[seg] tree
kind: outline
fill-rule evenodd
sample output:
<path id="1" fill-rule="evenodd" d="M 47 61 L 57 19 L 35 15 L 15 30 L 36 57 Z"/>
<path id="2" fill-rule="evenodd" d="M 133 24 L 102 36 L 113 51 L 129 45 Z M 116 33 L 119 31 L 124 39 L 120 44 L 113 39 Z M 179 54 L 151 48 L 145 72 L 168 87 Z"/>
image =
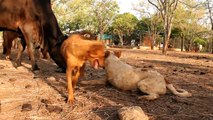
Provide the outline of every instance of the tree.
<path id="1" fill-rule="evenodd" d="M 63 29 L 63 31 L 69 32 L 73 30 L 85 29 L 89 29 L 92 30 L 96 29 L 94 26 L 93 20 L 93 16 L 90 15 L 91 7 L 92 2 L 93 4 L 93 0 L 54 0 L 53 2 L 53 6 L 52 6 L 58 20 L 61 28 Z"/>
<path id="2" fill-rule="evenodd" d="M 211 29 L 213 32 L 213 10 L 212 12 L 213 6 L 213 1 L 211 0 L 206 0 L 207 7 L 209 15 L 210 23 L 211 21 Z"/>
<path id="3" fill-rule="evenodd" d="M 202 25 L 199 24 L 201 23 L 200 21 L 204 16 L 204 12 L 205 14 L 204 8 L 198 4 L 195 0 L 185 0 L 183 3 L 181 0 L 181 4 L 179 4 L 174 14 L 174 18 L 173 25 L 174 27 L 180 29 L 181 32 L 178 32 L 180 37 L 181 37 L 181 51 L 183 51 L 183 46 L 185 46 L 185 50 L 188 51 L 190 51 L 193 46 L 193 40 L 198 37 L 202 36 L 203 32 L 204 34 L 206 30 Z"/>
<path id="4" fill-rule="evenodd" d="M 137 24 L 138 20 L 135 16 L 129 13 L 123 13 L 125 14 L 120 14 L 116 16 L 112 24 L 112 26 L 114 33 L 118 35 L 120 40 L 121 45 L 123 45 L 124 41 L 123 40 L 124 35 L 130 35 L 134 30 Z"/>
<path id="5" fill-rule="evenodd" d="M 160 12 L 153 11 L 153 6 L 147 2 L 143 1 L 141 1 L 136 5 L 134 6 L 134 10 L 135 10 L 139 13 L 142 18 L 141 20 L 142 24 L 140 25 L 146 24 L 145 27 L 146 25 L 146 30 L 144 34 L 148 35 L 150 39 L 151 47 L 151 49 L 154 49 L 154 45 L 156 42 L 157 36 L 158 36 L 161 31 L 162 33 L 162 19 L 158 19 L 162 16 L 158 13 Z"/>
<path id="6" fill-rule="evenodd" d="M 66 31 L 68 32 L 72 30 L 81 30 L 81 29 L 85 30 L 89 30 L 93 32 L 100 32 L 102 35 L 104 32 L 109 26 L 112 22 L 112 20 L 117 13 L 118 11 L 118 5 L 116 1 L 114 0 L 54 0 L 53 3 L 53 9 L 59 22 L 61 28 Z"/>
<path id="7" fill-rule="evenodd" d="M 164 33 L 163 48 L 162 53 L 165 54 L 166 54 L 166 50 L 170 39 L 172 24 L 174 16 L 174 13 L 177 7 L 177 5 L 179 1 L 180 0 L 157 0 L 154 2 L 150 0 L 147 1 L 154 6 L 155 6 L 155 7 L 160 13 L 164 23 Z"/>
<path id="8" fill-rule="evenodd" d="M 142 20 L 143 20 L 146 25 L 147 23 L 147 32 L 150 38 L 151 42 L 151 47 L 152 51 L 154 49 L 154 45 L 156 42 L 157 37 L 161 31 L 162 27 L 161 29 L 162 25 L 161 27 L 162 23 L 162 20 L 158 18 L 160 17 L 159 14 L 155 14 L 147 18 L 143 18 Z"/>
<path id="9" fill-rule="evenodd" d="M 99 34 L 100 34 L 100 38 L 102 36 L 112 22 L 113 18 L 117 15 L 119 7 L 118 6 L 117 2 L 114 0 L 94 0 L 93 4 L 92 2 L 91 11 L 91 15 L 93 15 L 94 19 L 93 19 L 96 26 L 97 26 Z"/>
<path id="10" fill-rule="evenodd" d="M 206 0 L 206 4 L 208 12 L 211 25 L 211 31 L 212 39 L 211 37 L 212 41 L 211 45 L 212 44 L 211 46 L 212 48 L 211 47 L 211 52 L 213 55 L 213 10 L 212 12 L 213 6 L 213 1 L 211 0 Z"/>

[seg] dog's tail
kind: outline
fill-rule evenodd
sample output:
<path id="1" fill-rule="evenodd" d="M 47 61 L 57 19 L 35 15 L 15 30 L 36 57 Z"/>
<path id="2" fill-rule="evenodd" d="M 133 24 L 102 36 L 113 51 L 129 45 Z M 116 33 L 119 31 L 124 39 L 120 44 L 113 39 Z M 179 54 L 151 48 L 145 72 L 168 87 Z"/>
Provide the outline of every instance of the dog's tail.
<path id="1" fill-rule="evenodd" d="M 181 97 L 188 97 L 192 96 L 192 94 L 183 89 L 174 89 L 176 88 L 172 85 L 174 84 L 167 84 L 166 87 L 175 95 Z"/>

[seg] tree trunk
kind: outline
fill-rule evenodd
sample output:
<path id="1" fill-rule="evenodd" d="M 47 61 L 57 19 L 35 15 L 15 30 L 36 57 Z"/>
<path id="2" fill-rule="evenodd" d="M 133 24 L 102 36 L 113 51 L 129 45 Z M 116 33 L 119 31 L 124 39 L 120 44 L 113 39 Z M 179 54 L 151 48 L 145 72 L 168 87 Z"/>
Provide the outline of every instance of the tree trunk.
<path id="1" fill-rule="evenodd" d="M 213 22 L 212 22 L 211 35 L 211 49 L 210 47 L 211 50 L 212 55 L 213 53 Z"/>
<path id="2" fill-rule="evenodd" d="M 167 0 L 157 0 L 157 4 L 150 0 L 148 0 L 148 2 L 157 8 L 160 12 L 163 19 L 164 25 L 164 35 L 163 46 L 162 53 L 165 54 L 166 54 L 167 47 L 169 42 L 171 31 L 172 24 L 174 13 L 175 9 L 176 11 L 177 5 L 179 0 L 171 0 L 173 1 Z"/>
<path id="3" fill-rule="evenodd" d="M 171 23 L 172 19 L 173 18 L 169 18 L 171 19 L 170 21 L 168 16 L 166 19 L 166 23 L 165 21 L 166 24 L 165 29 L 166 27 L 165 34 L 166 32 L 165 37 L 166 39 L 164 41 L 164 47 L 162 53 L 165 54 L 166 54 L 168 46 L 170 39 L 171 34 L 172 22 Z"/>
<path id="4" fill-rule="evenodd" d="M 162 53 L 165 54 L 166 54 L 168 46 L 168 45 L 170 38 L 169 34 L 167 33 L 165 37 L 167 38 L 165 39 L 164 40 L 164 44 Z"/>
<path id="5" fill-rule="evenodd" d="M 151 19 L 150 29 L 147 31 L 149 31 L 149 35 L 151 38 L 151 50 L 154 50 L 155 40 L 156 42 L 157 31 L 157 27 L 153 22 Z"/>
<path id="6" fill-rule="evenodd" d="M 153 36 L 154 38 L 154 34 L 153 32 L 151 36 L 151 31 L 148 32 L 149 36 L 149 41 L 151 49 L 152 51 L 154 48 L 154 39 Z"/>
<path id="7" fill-rule="evenodd" d="M 212 41 L 211 50 L 212 55 L 213 53 L 213 39 L 212 37 Z"/>
<path id="8" fill-rule="evenodd" d="M 167 47 L 166 43 L 168 35 L 166 34 L 168 34 L 167 29 L 167 20 L 165 16 L 164 21 L 164 33 L 163 46 L 162 53 L 165 54 L 166 54 L 166 47 Z"/>
<path id="9" fill-rule="evenodd" d="M 207 4 L 208 10 L 210 16 L 209 19 L 210 17 L 211 27 L 212 36 L 212 40 L 211 49 L 210 47 L 212 55 L 213 53 L 213 20 L 212 11 L 211 4 L 209 0 L 207 0 Z"/>
<path id="10" fill-rule="evenodd" d="M 104 33 L 103 27 L 101 25 L 99 29 L 100 35 L 100 39 L 101 41 Z"/>
<path id="11" fill-rule="evenodd" d="M 154 50 L 154 46 L 156 41 L 157 32 L 155 31 L 158 31 L 154 28 L 152 35 L 151 48 L 151 50 Z"/>
<path id="12" fill-rule="evenodd" d="M 151 50 L 154 50 L 154 36 L 152 34 L 151 39 Z"/>
<path id="13" fill-rule="evenodd" d="M 168 22 L 170 21 L 168 19 L 166 16 L 165 25 L 164 29 L 165 28 L 164 30 L 165 32 L 164 39 L 164 43 L 162 53 L 165 54 L 166 54 L 168 46 L 168 45 L 170 38 L 172 24 Z"/>
<path id="14" fill-rule="evenodd" d="M 184 44 L 184 36 L 182 32 L 181 37 L 181 52 L 183 52 Z"/>
<path id="15" fill-rule="evenodd" d="M 164 35 L 163 46 L 162 53 L 165 54 L 166 54 L 167 46 L 168 42 L 167 44 L 168 40 L 168 36 L 169 36 L 168 32 L 169 28 L 168 30 L 168 23 L 169 21 L 168 16 L 169 18 L 168 13 L 168 2 L 166 2 L 164 8 L 164 13 L 165 11 L 164 16 Z"/>
<path id="16" fill-rule="evenodd" d="M 123 35 L 121 34 L 119 34 L 119 37 L 120 41 L 122 47 L 123 45 Z"/>
<path id="17" fill-rule="evenodd" d="M 139 46 L 143 45 L 142 44 L 142 36 L 140 32 L 140 39 Z"/>

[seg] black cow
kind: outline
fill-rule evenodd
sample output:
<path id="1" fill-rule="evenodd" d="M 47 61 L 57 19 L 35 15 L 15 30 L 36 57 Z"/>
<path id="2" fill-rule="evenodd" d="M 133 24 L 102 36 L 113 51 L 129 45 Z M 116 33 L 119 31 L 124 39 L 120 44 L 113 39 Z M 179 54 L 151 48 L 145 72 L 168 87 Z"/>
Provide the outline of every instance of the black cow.
<path id="1" fill-rule="evenodd" d="M 0 30 L 7 30 L 15 32 L 21 35 L 22 35 L 26 42 L 30 56 L 32 65 L 32 70 L 34 70 L 38 69 L 34 55 L 33 48 L 35 48 L 39 46 L 43 48 L 46 46 L 48 47 L 48 51 L 50 55 L 51 58 L 55 61 L 58 66 L 64 68 L 66 67 L 64 63 L 64 61 L 61 55 L 56 46 L 57 40 L 61 38 L 64 39 L 63 35 L 58 25 L 57 21 L 53 12 L 51 8 L 51 4 L 50 0 L 0 0 Z"/>
<path id="2" fill-rule="evenodd" d="M 24 36 L 19 36 L 21 35 L 15 32 L 9 31 L 3 31 L 3 54 L 6 54 L 6 57 L 4 57 L 8 60 L 10 60 L 10 56 L 11 52 L 12 44 L 15 39 L 19 38 L 21 39 L 20 42 L 17 43 L 17 45 L 19 49 L 18 55 L 17 56 L 16 63 L 18 63 L 18 60 L 22 60 L 18 57 L 21 57 L 22 53 L 24 50 L 26 46 L 26 43 L 23 37 Z"/>
<path id="3" fill-rule="evenodd" d="M 18 53 L 15 63 L 15 67 L 17 67 L 21 65 L 21 61 L 20 61 L 24 50 L 25 50 L 26 46 L 26 43 L 23 37 L 24 36 L 22 36 L 19 34 L 15 32 L 9 31 L 3 31 L 3 54 L 6 54 L 6 57 L 4 57 L 8 60 L 12 59 L 10 58 L 12 46 L 13 45 L 13 41 L 17 43 L 15 44 L 14 42 L 14 47 L 15 45 L 18 46 Z M 42 54 L 44 59 L 48 59 L 49 58 L 47 48 L 47 46 L 43 46 L 47 49 L 44 49 L 38 48 Z M 18 38 L 20 38 L 20 40 L 16 41 L 18 40 L 14 41 L 14 40 Z"/>

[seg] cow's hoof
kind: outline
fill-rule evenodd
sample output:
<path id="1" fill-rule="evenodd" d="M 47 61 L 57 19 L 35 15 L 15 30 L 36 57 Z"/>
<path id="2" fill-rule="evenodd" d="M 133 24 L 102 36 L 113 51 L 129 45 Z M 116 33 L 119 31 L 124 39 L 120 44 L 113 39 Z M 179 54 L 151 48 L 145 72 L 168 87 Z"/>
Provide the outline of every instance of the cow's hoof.
<path id="1" fill-rule="evenodd" d="M 3 48 L 3 52 L 1 53 L 6 54 L 7 52 L 7 50 L 4 46 Z"/>
<path id="2" fill-rule="evenodd" d="M 15 62 L 14 65 L 15 68 L 17 68 L 22 65 L 21 64 L 20 62 Z"/>
<path id="3" fill-rule="evenodd" d="M 32 71 L 40 70 L 40 69 L 37 64 L 36 64 L 32 66 Z"/>
<path id="4" fill-rule="evenodd" d="M 48 54 L 43 54 L 43 59 L 49 60 L 48 59 L 50 58 Z"/>
<path id="5" fill-rule="evenodd" d="M 66 73 L 66 69 L 59 67 L 55 70 L 55 71 L 59 73 Z"/>
<path id="6" fill-rule="evenodd" d="M 10 56 L 6 56 L 5 59 L 7 60 L 11 60 Z"/>

